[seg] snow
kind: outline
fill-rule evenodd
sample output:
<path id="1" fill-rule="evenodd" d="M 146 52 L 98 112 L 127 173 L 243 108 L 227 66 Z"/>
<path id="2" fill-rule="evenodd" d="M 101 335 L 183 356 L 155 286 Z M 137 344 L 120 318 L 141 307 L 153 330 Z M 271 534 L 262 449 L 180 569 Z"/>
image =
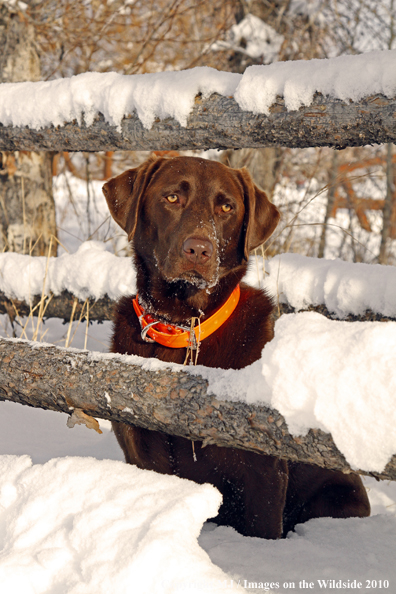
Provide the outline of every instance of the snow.
<path id="1" fill-rule="evenodd" d="M 394 96 L 396 92 L 396 50 L 370 52 L 355 56 L 345 55 L 324 60 L 317 59 L 281 62 L 263 66 L 251 66 L 246 70 L 234 96 L 241 108 L 246 111 L 269 114 L 269 108 L 275 101 L 277 96 L 283 96 L 287 110 L 297 110 L 303 106 L 309 106 L 312 102 L 315 92 L 345 101 L 351 100 L 355 102 L 374 94 L 381 93 L 388 97 Z"/>
<path id="2" fill-rule="evenodd" d="M 102 434 L 89 430 L 85 426 L 75 425 L 72 430 L 66 427 L 67 416 L 53 411 L 27 407 L 8 401 L 0 402 L 0 454 L 11 454 L 16 457 L 29 454 L 34 464 L 43 464 L 53 458 L 84 455 L 98 459 L 109 459 L 123 461 L 124 457 L 111 429 L 111 422 L 100 419 L 100 426 Z"/>
<path id="3" fill-rule="evenodd" d="M 243 586 L 247 592 L 321 592 L 319 580 L 358 580 L 362 592 L 396 591 L 396 570 L 394 559 L 396 540 L 396 482 L 378 482 L 363 476 L 372 507 L 372 518 L 339 520 L 323 518 L 301 525 L 284 540 L 275 542 L 241 536 L 232 529 L 202 522 L 215 514 L 220 498 L 214 489 L 126 466 L 120 449 L 108 422 L 100 420 L 102 435 L 81 426 L 66 428 L 66 415 L 0 401 L 0 594 L 62 594 L 91 592 L 144 593 L 237 592 Z M 274 389 L 279 408 L 284 407 L 292 424 L 302 430 L 305 422 L 330 423 L 352 455 L 366 443 L 357 444 L 361 422 L 365 437 L 373 442 L 375 460 L 369 459 L 370 464 L 380 464 L 394 438 L 394 374 L 392 367 L 394 324 L 334 322 L 306 313 L 282 317 L 276 327 L 276 340 L 255 366 L 238 372 L 187 368 L 191 372 L 210 373 L 210 390 L 254 401 L 260 389 L 265 401 Z M 331 299 L 340 315 L 346 315 L 355 307 L 391 312 L 395 269 L 391 267 L 367 266 L 312 259 L 290 254 L 266 263 L 266 282 L 273 292 L 296 307 Z M 88 242 L 47 277 L 53 289 L 67 288 L 97 297 L 110 290 L 133 293 L 135 280 L 130 259 L 117 258 L 106 252 L 106 244 Z M 34 284 L 33 257 L 6 262 L 9 254 L 0 255 L 0 290 L 6 288 L 28 297 L 36 286 L 41 294 L 46 260 L 41 259 L 39 283 Z M 107 352 L 111 330 L 111 322 L 89 326 L 88 348 Z M 45 340 L 63 345 L 67 327 L 53 318 L 44 322 Z M 72 324 L 73 347 L 84 348 L 85 325 Z M 341 398 L 346 399 L 353 412 L 338 423 L 336 417 Z M 279 382 L 280 356 L 286 356 L 289 384 Z M 258 285 L 256 263 L 253 259 L 247 280 Z M 369 394 L 369 386 L 374 387 L 375 378 L 384 384 L 381 393 Z M 154 370 L 167 364 L 154 360 L 144 360 L 144 365 Z M 326 396 L 323 379 L 336 391 L 332 401 Z M 0 334 L 12 331 L 5 324 L 6 316 L 0 316 Z M 292 381 L 297 383 L 299 399 L 291 402 Z M 301 378 L 303 365 L 313 377 Z M 369 419 L 381 429 L 377 434 L 369 425 Z M 350 374 L 356 364 L 362 375 Z M 303 580 L 314 585 L 313 589 L 299 584 Z M 92 359 L 109 355 L 92 353 Z M 389 587 L 378 584 L 389 579 Z M 66 221 L 62 227 L 71 230 Z"/>
<path id="4" fill-rule="evenodd" d="M 6 83 L 0 85 L 0 123 L 6 126 L 28 126 L 36 130 L 49 125 L 58 126 L 76 119 L 80 126 L 83 119 L 87 126 L 92 124 L 96 115 L 102 113 L 106 121 L 120 129 L 123 116 L 136 112 L 144 127 L 149 129 L 157 117 L 161 119 L 171 117 L 185 127 L 196 96 L 200 92 L 205 98 L 215 92 L 225 96 L 233 96 L 243 110 L 267 114 L 277 95 L 284 96 L 286 108 L 294 111 L 305 105 L 311 105 L 315 91 L 345 101 L 357 101 L 366 96 L 381 93 L 388 97 L 394 96 L 396 92 L 396 50 L 370 52 L 365 54 L 318 60 L 281 62 L 267 65 L 249 67 L 243 75 L 220 71 L 207 67 L 199 67 L 188 70 L 134 75 L 121 75 L 117 73 L 85 73 L 69 78 L 40 82 Z"/>
<path id="5" fill-rule="evenodd" d="M 355 581 L 361 584 L 360 588 L 350 588 L 354 591 L 379 593 L 379 580 L 388 580 L 390 584 L 385 591 L 395 594 L 394 554 L 396 542 L 396 517 L 386 514 L 364 519 L 315 519 L 296 527 L 296 533 L 290 533 L 287 539 L 275 543 L 255 538 L 243 539 L 234 531 L 226 527 L 218 527 L 214 535 L 203 530 L 199 543 L 208 551 L 212 560 L 233 575 L 235 551 L 246 560 L 245 573 L 239 584 L 245 587 L 255 583 L 267 584 L 267 591 L 274 592 L 319 592 L 326 589 L 320 586 L 320 581 Z M 346 587 L 342 587 L 327 588 L 332 592 L 351 591 Z M 376 580 L 377 587 L 367 587 L 367 581 Z M 312 586 L 298 586 L 303 580 Z M 266 589 L 262 587 L 253 591 L 261 592 Z M 233 584 L 238 584 L 234 577 Z M 282 586 L 286 582 L 288 587 Z M 272 583 L 272 588 L 268 587 Z"/>
<path id="6" fill-rule="evenodd" d="M 18 10 L 24 11 L 29 7 L 26 3 L 19 0 L 2 0 L 2 3 L 7 5 L 10 10 L 14 9 L 15 10 L 20 9 Z"/>
<path id="7" fill-rule="evenodd" d="M 390 266 L 346 262 L 341 260 L 331 260 L 311 258 L 297 254 L 283 254 L 265 262 L 266 274 L 263 287 L 280 303 L 287 303 L 297 310 L 305 309 L 310 306 L 323 304 L 333 313 L 342 318 L 350 314 L 364 314 L 367 309 L 387 317 L 396 317 L 396 267 Z M 136 293 L 136 275 L 129 258 L 118 257 L 106 250 L 106 244 L 98 241 L 82 242 L 75 253 L 65 253 L 57 258 L 35 257 L 11 252 L 0 254 L 0 290 L 10 297 L 28 301 L 32 295 L 41 295 L 45 276 L 45 293 L 52 292 L 57 296 L 66 289 L 84 301 L 88 296 L 97 299 L 107 295 L 113 300 L 123 295 Z M 260 285 L 255 258 L 251 258 L 249 270 L 244 280 L 252 285 Z M 261 257 L 259 269 L 264 269 Z"/>
<path id="8" fill-rule="evenodd" d="M 89 182 L 80 179 L 72 175 L 68 170 L 53 178 L 53 189 L 56 213 L 58 245 L 58 256 L 65 252 L 70 253 L 76 252 L 79 246 L 86 240 L 102 241 L 107 251 L 120 255 L 125 255 L 125 249 L 128 243 L 127 234 L 115 222 L 110 215 L 107 203 L 102 191 L 103 180 L 90 179 Z M 75 154 L 74 161 L 79 160 Z M 89 199 L 87 192 L 89 187 Z"/>
<path id="9" fill-rule="evenodd" d="M 43 465 L 32 465 L 30 457 L 0 456 L 1 495 L 0 500 L 0 522 L 2 526 L 2 550 L 0 566 L 0 582 L 3 593 L 23 592 L 24 594 L 61 591 L 76 594 L 90 593 L 129 592 L 132 585 L 134 591 L 170 593 L 185 591 L 187 584 L 219 583 L 228 577 L 211 562 L 197 541 L 204 520 L 216 514 L 221 501 L 221 494 L 211 485 L 197 485 L 189 481 L 170 476 L 162 476 L 114 461 L 70 457 L 51 460 Z"/>
<path id="10" fill-rule="evenodd" d="M 214 515 L 219 499 L 213 488 L 205 488 L 174 477 L 168 477 L 130 467 L 120 462 L 122 455 L 107 421 L 99 420 L 103 435 L 82 426 L 66 428 L 66 415 L 24 406 L 10 402 L 0 402 L 0 581 L 2 594 L 26 593 L 43 594 L 98 592 L 180 593 L 237 592 L 239 587 L 245 587 L 247 592 L 259 591 L 278 592 L 307 592 L 299 583 L 303 579 L 314 584 L 313 592 L 320 592 L 319 579 L 356 579 L 364 584 L 360 591 L 367 592 L 366 580 L 390 580 L 389 592 L 393 592 L 396 582 L 394 555 L 396 543 L 396 484 L 363 477 L 370 499 L 373 517 L 365 519 L 336 520 L 324 518 L 301 525 L 282 542 L 243 537 L 230 528 L 204 524 L 197 543 L 197 535 L 204 520 Z M 90 334 L 106 342 L 94 347 L 106 351 L 112 324 L 108 323 L 92 324 Z M 49 320 L 49 339 L 55 341 L 64 328 L 59 320 Z M 80 346 L 84 343 L 84 329 L 79 330 L 72 345 Z M 240 371 L 248 382 L 253 371 Z M 283 317 L 300 319 L 313 313 Z M 157 369 L 166 364 L 153 360 Z M 34 466 L 23 454 L 31 455 Z M 255 589 L 251 587 L 255 582 L 263 587 Z M 348 323 L 328 321 L 330 325 Z M 295 581 L 295 588 L 286 587 Z"/>
<path id="11" fill-rule="evenodd" d="M 388 461 L 396 452 L 396 411 L 394 407 L 394 395 L 396 391 L 395 355 L 396 351 L 396 322 L 345 322 L 330 320 L 315 312 L 283 315 L 275 324 L 275 338 L 263 348 L 261 359 L 241 370 L 226 370 L 201 366 L 184 366 L 136 356 L 89 352 L 91 361 L 119 359 L 126 364 L 136 365 L 153 372 L 168 369 L 174 372 L 184 371 L 204 377 L 208 382 L 208 392 L 221 400 L 241 401 L 253 404 L 264 404 L 279 411 L 285 418 L 289 431 L 294 435 L 305 435 L 310 428 L 319 428 L 331 434 L 335 443 L 352 467 L 368 471 L 383 471 Z M 33 343 L 37 349 L 43 343 Z"/>
<path id="12" fill-rule="evenodd" d="M 249 13 L 238 23 L 233 25 L 227 33 L 227 37 L 226 41 L 220 40 L 211 45 L 211 50 L 231 50 L 241 52 L 253 58 L 262 58 L 264 63 L 268 64 L 277 60 L 281 46 L 285 37 L 277 33 L 272 27 L 256 16 Z"/>
<path id="13" fill-rule="evenodd" d="M 375 264 L 353 263 L 343 261 L 338 259 L 332 260 L 312 258 L 298 254 L 286 253 L 275 257 L 265 263 L 267 274 L 263 285 L 275 298 L 279 297 L 279 302 L 288 304 L 297 310 L 305 309 L 310 306 L 324 304 L 330 312 L 334 313 L 339 317 L 344 318 L 349 314 L 362 315 L 369 309 L 386 317 L 396 317 L 396 267 Z M 251 283 L 258 282 L 253 265 L 246 280 Z"/>
<path id="14" fill-rule="evenodd" d="M 42 294 L 45 279 L 44 293 L 52 292 L 57 296 L 64 290 L 68 290 L 79 298 L 84 300 L 88 297 L 98 299 L 107 294 L 112 299 L 117 299 L 126 294 L 135 292 L 135 283 L 136 275 L 132 268 L 130 259 L 118 257 L 106 251 L 106 245 L 102 242 L 91 241 L 82 243 L 76 252 L 71 254 L 65 253 L 57 258 L 35 257 L 11 252 L 0 254 L 0 289 L 7 295 L 13 298 L 29 300 L 31 296 Z M 19 274 L 14 274 L 17 269 Z"/>
<path id="15" fill-rule="evenodd" d="M 136 112 L 144 127 L 149 129 L 156 118 L 174 117 L 181 125 L 186 126 L 188 116 L 194 105 L 194 98 L 199 92 L 205 97 L 215 92 L 225 95 L 232 95 L 240 79 L 240 75 L 226 72 L 220 72 L 210 67 L 198 67 L 190 70 L 133 75 L 122 75 L 114 72 L 108 73 L 85 73 L 68 78 L 42 82 L 8 83 L 0 85 L 0 123 L 9 126 L 28 126 L 37 130 L 51 124 L 58 126 L 76 119 L 81 126 L 83 114 L 86 125 L 90 126 L 99 112 L 103 114 L 106 121 L 120 129 L 122 118 L 126 115 Z"/>
<path id="16" fill-rule="evenodd" d="M 305 435 L 310 428 L 319 428 L 331 434 L 335 443 L 352 467 L 372 471 L 382 471 L 392 455 L 396 453 L 396 411 L 393 403 L 396 390 L 395 356 L 396 350 L 396 322 L 343 322 L 330 320 L 315 312 L 284 315 L 275 323 L 275 338 L 263 348 L 261 359 L 240 371 L 212 369 L 201 366 L 187 368 L 190 373 L 199 374 L 209 381 L 208 391 L 216 394 L 218 398 L 265 404 L 278 410 L 285 418 L 290 432 L 295 435 Z"/>

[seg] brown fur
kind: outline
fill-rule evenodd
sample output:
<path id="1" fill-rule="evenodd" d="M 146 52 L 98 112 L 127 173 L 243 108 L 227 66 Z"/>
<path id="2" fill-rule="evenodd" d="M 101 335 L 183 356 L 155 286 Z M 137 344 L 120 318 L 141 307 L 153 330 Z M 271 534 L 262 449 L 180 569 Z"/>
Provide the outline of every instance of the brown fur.
<path id="1" fill-rule="evenodd" d="M 201 316 L 202 322 L 222 305 L 246 272 L 249 251 L 262 243 L 272 234 L 279 220 L 279 213 L 262 191 L 255 186 L 246 170 L 233 170 L 219 163 L 191 157 L 156 158 L 107 182 L 104 191 L 112 216 L 128 234 L 133 245 L 139 295 L 146 308 L 159 319 L 185 324 L 193 316 Z M 194 444 L 197 461 L 193 460 L 192 443 L 188 440 L 119 423 L 112 423 L 127 462 L 143 468 L 215 485 L 223 495 L 223 503 L 215 520 L 218 524 L 231 525 L 243 535 L 276 538 L 283 536 L 297 524 L 314 517 L 333 517 L 368 516 L 370 511 L 367 495 L 359 477 L 304 464 L 291 463 L 272 457 L 241 450 Z M 259 359 L 264 346 L 273 336 L 271 320 L 272 302 L 265 293 L 242 283 L 240 300 L 236 309 L 226 323 L 201 343 L 198 363 L 210 367 L 240 369 Z M 185 349 L 174 349 L 143 341 L 131 297 L 123 297 L 116 309 L 112 351 L 180 363 L 184 363 Z M 233 210 L 223 213 L 222 204 L 229 204 Z M 177 196 L 177 202 L 170 203 L 167 196 Z"/>

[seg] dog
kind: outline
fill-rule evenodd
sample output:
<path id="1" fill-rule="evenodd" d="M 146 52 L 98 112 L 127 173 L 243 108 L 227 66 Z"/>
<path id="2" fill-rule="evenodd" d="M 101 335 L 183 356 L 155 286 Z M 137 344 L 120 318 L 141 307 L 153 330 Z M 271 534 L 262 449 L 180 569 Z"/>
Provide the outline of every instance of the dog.
<path id="1" fill-rule="evenodd" d="M 240 282 L 247 270 L 249 253 L 268 239 L 278 224 L 279 212 L 252 180 L 246 169 L 232 169 L 220 163 L 199 157 L 154 158 L 108 181 L 103 189 L 112 217 L 125 230 L 132 245 L 137 276 L 138 298 L 123 297 L 116 306 L 111 352 L 139 355 L 184 364 L 188 350 L 195 355 L 199 364 L 210 367 L 240 369 L 259 359 L 264 345 L 273 338 L 272 302 L 266 293 Z M 359 476 L 293 462 L 242 450 L 194 443 L 184 438 L 114 422 L 113 429 L 128 463 L 164 474 L 172 474 L 200 483 L 209 482 L 222 492 L 223 502 L 214 521 L 218 524 L 231 526 L 243 535 L 275 539 L 283 537 L 298 524 L 317 517 L 362 517 L 370 515 L 370 508 L 366 491 Z M 181 346 L 173 342 L 184 337 Z M 189 331 L 193 322 L 200 324 Z"/>

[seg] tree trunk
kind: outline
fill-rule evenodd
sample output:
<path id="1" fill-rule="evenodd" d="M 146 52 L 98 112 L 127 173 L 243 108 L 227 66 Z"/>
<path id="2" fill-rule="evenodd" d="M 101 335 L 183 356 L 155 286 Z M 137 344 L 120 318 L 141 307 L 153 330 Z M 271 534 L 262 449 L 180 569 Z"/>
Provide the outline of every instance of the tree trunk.
<path id="1" fill-rule="evenodd" d="M 318 251 L 318 258 L 324 258 L 325 247 L 326 243 L 326 237 L 327 223 L 333 209 L 335 197 L 337 175 L 338 171 L 338 153 L 334 150 L 331 168 L 329 174 L 328 190 L 328 194 L 325 217 L 324 219 Z"/>
<path id="2" fill-rule="evenodd" d="M 351 473 L 351 468 L 334 444 L 331 436 L 318 429 L 311 429 L 305 437 L 290 435 L 284 419 L 279 412 L 262 405 L 252 405 L 242 402 L 221 401 L 208 391 L 207 380 L 184 371 L 171 372 L 164 363 L 162 369 L 155 371 L 144 369 L 136 357 L 72 351 L 42 344 L 0 339 L 0 400 L 9 400 L 32 406 L 73 414 L 72 423 L 84 420 L 89 424 L 95 424 L 91 416 L 123 422 L 209 444 L 243 449 Z M 372 474 L 378 478 L 396 480 L 396 456 L 393 457 L 382 473 L 357 472 L 364 474 Z"/>
<path id="3" fill-rule="evenodd" d="M 390 142 L 387 147 L 386 181 L 386 193 L 383 210 L 383 221 L 381 235 L 380 251 L 378 260 L 380 264 L 387 264 L 387 243 L 390 236 L 391 226 L 392 204 L 395 195 L 394 178 L 394 169 L 392 161 L 393 146 Z"/>
<path id="4" fill-rule="evenodd" d="M 20 152 L 11 148 L 11 152 L 3 152 L 0 156 L 0 251 L 11 251 L 41 255 L 47 254 L 51 243 L 51 254 L 56 256 L 56 242 L 51 242 L 51 236 L 56 236 L 55 209 L 52 191 L 52 175 L 51 154 L 45 153 Z M 34 42 L 34 30 L 18 12 L 14 12 L 6 3 L 0 5 L 0 46 L 3 50 L 0 59 L 0 82 L 20 82 L 28 80 L 35 81 L 40 80 L 40 65 Z"/>
<path id="5" fill-rule="evenodd" d="M 269 147 L 256 148 L 229 149 L 223 152 L 220 158 L 221 162 L 231 167 L 236 168 L 246 167 L 249 171 L 256 185 L 257 185 L 266 192 L 269 198 L 271 198 L 275 187 L 283 153 L 283 149 L 278 147 L 268 146 Z M 261 2 L 256 2 L 254 6 L 251 3 L 249 7 L 241 1 L 237 1 L 234 6 L 236 24 L 240 22 L 250 13 L 266 22 L 272 11 Z M 235 50 L 230 56 L 228 64 L 231 72 L 243 74 L 247 67 L 260 64 L 262 60 L 253 58 L 244 52 Z"/>
<path id="6" fill-rule="evenodd" d="M 228 150 L 223 152 L 220 160 L 225 164 L 231 167 L 236 168 L 247 167 L 255 183 L 266 192 L 269 198 L 271 198 L 278 179 L 278 174 L 283 154 L 283 150 L 278 147 L 266 147 L 257 149 L 243 148 L 239 150 Z"/>

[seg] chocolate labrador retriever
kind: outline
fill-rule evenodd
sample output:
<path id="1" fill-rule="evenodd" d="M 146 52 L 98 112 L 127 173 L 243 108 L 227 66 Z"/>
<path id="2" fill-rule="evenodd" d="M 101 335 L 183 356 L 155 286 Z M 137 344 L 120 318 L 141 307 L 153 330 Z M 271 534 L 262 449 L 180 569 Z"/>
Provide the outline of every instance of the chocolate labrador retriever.
<path id="1" fill-rule="evenodd" d="M 272 303 L 264 291 L 250 287 L 240 282 L 246 271 L 250 251 L 264 242 L 273 232 L 279 220 L 278 210 L 252 181 L 246 169 L 234 170 L 220 163 L 193 157 L 161 158 L 151 159 L 107 182 L 103 189 L 112 217 L 127 233 L 133 246 L 137 278 L 138 298 L 123 297 L 116 307 L 112 351 L 184 364 L 188 350 L 197 357 L 198 363 L 210 367 L 240 369 L 260 358 L 263 347 L 273 336 L 271 317 Z M 114 430 L 127 462 L 142 468 L 179 476 L 200 483 L 209 482 L 218 488 L 224 498 L 215 522 L 231 526 L 244 535 L 276 539 L 286 535 L 298 523 L 317 517 L 334 517 L 367 516 L 370 512 L 368 498 L 360 477 L 245 451 L 208 445 L 204 448 L 185 439 L 120 423 L 113 423 Z"/>

